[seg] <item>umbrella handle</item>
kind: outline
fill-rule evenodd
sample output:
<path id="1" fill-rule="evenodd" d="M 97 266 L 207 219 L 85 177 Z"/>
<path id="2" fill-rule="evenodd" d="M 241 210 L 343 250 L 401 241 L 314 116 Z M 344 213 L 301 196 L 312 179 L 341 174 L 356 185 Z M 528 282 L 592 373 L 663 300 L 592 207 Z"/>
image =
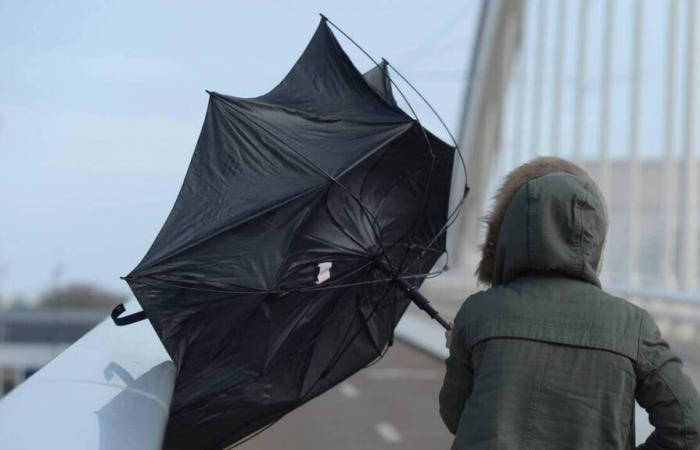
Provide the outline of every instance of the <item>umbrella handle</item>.
<path id="1" fill-rule="evenodd" d="M 427 313 L 432 319 L 437 321 L 445 330 L 451 330 L 451 327 L 449 323 L 439 315 L 438 311 L 433 308 L 428 299 L 415 288 L 404 280 L 392 274 L 384 261 L 377 261 L 376 266 L 379 270 L 391 277 L 393 277 L 393 281 L 403 290 L 417 307 Z"/>

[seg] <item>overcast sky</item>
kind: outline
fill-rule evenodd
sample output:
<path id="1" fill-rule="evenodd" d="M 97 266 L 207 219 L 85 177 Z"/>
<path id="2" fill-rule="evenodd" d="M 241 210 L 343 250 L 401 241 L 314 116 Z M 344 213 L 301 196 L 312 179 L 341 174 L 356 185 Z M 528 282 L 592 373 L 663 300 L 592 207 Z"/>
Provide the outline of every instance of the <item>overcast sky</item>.
<path id="1" fill-rule="evenodd" d="M 463 75 L 469 59 L 480 0 L 337 1 L 195 2 L 92 1 L 33 2 L 0 0 L 0 233 L 0 296 L 35 295 L 56 282 L 90 281 L 118 291 L 129 292 L 120 278 L 136 265 L 156 235 L 175 199 L 198 136 L 207 103 L 206 89 L 239 96 L 257 96 L 272 88 L 295 62 L 317 25 L 320 11 L 327 15 L 376 57 L 386 57 L 414 81 L 455 130 L 463 93 Z M 371 67 L 371 63 L 340 37 L 361 71 Z M 415 105 L 431 129 L 436 124 L 425 108 Z"/>

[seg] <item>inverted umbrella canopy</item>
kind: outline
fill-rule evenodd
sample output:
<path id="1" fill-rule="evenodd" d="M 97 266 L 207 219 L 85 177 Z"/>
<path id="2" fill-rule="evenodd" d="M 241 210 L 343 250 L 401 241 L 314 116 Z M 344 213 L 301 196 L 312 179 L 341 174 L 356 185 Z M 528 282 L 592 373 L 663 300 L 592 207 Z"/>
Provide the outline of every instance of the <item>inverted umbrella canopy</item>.
<path id="1" fill-rule="evenodd" d="M 358 371 L 380 356 L 392 340 L 394 327 L 411 301 L 405 286 L 416 289 L 445 250 L 445 234 L 454 149 L 437 138 L 396 106 L 384 64 L 363 75 L 358 72 L 331 32 L 324 17 L 303 54 L 283 81 L 267 94 L 252 99 L 211 93 L 203 127 L 179 196 L 160 233 L 139 265 L 125 278 L 176 365 L 178 373 L 164 449 L 221 449 L 259 430 Z"/>

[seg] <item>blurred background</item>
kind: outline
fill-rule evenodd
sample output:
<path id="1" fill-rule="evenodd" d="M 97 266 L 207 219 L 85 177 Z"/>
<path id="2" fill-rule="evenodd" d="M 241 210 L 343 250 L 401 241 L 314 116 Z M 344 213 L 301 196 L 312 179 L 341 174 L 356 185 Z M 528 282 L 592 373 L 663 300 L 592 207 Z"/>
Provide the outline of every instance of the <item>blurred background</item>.
<path id="1" fill-rule="evenodd" d="M 529 0 L 371 1 L 337 2 L 302 0 L 291 2 L 0 2 L 0 208 L 0 396 L 25 379 L 105 317 L 112 306 L 130 297 L 127 285 L 118 278 L 133 269 L 150 245 L 174 202 L 196 141 L 207 104 L 205 89 L 246 97 L 258 96 L 274 86 L 298 58 L 323 12 L 376 58 L 387 57 L 430 101 L 458 140 L 467 164 L 471 189 L 462 217 L 449 232 L 450 272 L 426 283 L 423 291 L 448 318 L 476 286 L 475 271 L 482 228 L 478 220 L 489 208 L 492 194 L 510 169 L 538 155 L 558 155 L 581 163 L 597 181 L 608 200 L 610 228 L 602 278 L 605 287 L 649 309 L 696 382 L 700 383 L 700 23 L 700 0 Z M 383 361 L 292 414 L 244 448 L 290 448 L 447 448 L 451 440 L 437 418 L 436 397 L 443 373 L 440 358 L 400 341 Z M 427 106 L 398 82 L 423 124 L 449 142 L 450 138 Z M 370 69 L 373 63 L 342 36 L 337 37 L 361 72 Z M 460 192 L 463 180 L 455 177 L 455 192 Z"/>

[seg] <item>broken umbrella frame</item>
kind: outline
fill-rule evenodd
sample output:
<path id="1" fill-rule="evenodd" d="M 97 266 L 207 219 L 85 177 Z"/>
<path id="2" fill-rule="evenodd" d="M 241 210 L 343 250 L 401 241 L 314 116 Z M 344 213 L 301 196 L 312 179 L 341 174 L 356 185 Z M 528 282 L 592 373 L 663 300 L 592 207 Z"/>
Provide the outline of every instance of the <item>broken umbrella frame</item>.
<path id="1" fill-rule="evenodd" d="M 454 221 L 459 214 L 470 188 L 466 182 L 466 170 L 464 160 L 456 140 L 441 117 L 433 107 L 415 87 L 393 66 L 384 57 L 379 63 L 370 55 L 355 41 L 327 17 L 321 13 L 322 20 L 326 21 L 336 29 L 367 56 L 390 84 L 399 91 L 403 99 L 409 107 L 415 118 L 416 122 L 421 123 L 414 109 L 387 72 L 390 66 L 400 77 L 421 99 L 430 109 L 437 118 L 450 137 L 457 151 L 465 176 L 465 188 L 464 193 L 457 206 L 450 214 L 445 229 L 439 232 L 444 233 Z M 384 281 L 394 281 L 409 295 L 412 301 L 417 307 L 425 312 L 447 330 L 451 329 L 450 324 L 444 320 L 431 305 L 429 300 L 403 278 L 395 274 L 385 262 L 378 261 L 376 267 L 390 278 Z M 126 310 L 121 303 L 112 310 L 111 317 L 116 325 L 121 326 L 137 322 L 147 318 L 143 311 L 135 313 L 125 317 L 120 317 Z M 424 275 L 436 276 L 447 270 L 448 263 L 436 274 L 432 273 Z M 122 277 L 125 281 L 128 277 Z M 212 94 L 211 90 L 206 93 Z"/>
<path id="2" fill-rule="evenodd" d="M 114 309 L 112 317 L 118 326 L 148 318 L 179 371 L 164 446 L 166 450 L 222 448 L 255 434 L 295 408 L 327 390 L 381 356 L 392 341 L 394 327 L 411 301 L 449 330 L 449 325 L 417 290 L 424 279 L 436 276 L 448 268 L 430 271 L 445 250 L 446 231 L 460 213 L 468 188 L 450 213 L 448 204 L 456 150 L 466 177 L 466 167 L 455 140 L 435 110 L 404 76 L 385 60 L 379 63 L 324 15 L 308 47 L 282 82 L 270 92 L 252 100 L 213 93 L 197 146 L 177 201 L 151 248 L 126 279 L 144 311 L 123 318 L 123 305 Z M 452 137 L 452 148 L 423 128 L 409 101 L 388 74 L 389 67 L 425 102 Z M 332 25 L 376 64 L 368 74 L 360 75 L 327 26 Z M 392 86 L 399 93 L 414 117 L 399 108 L 392 94 Z"/>

